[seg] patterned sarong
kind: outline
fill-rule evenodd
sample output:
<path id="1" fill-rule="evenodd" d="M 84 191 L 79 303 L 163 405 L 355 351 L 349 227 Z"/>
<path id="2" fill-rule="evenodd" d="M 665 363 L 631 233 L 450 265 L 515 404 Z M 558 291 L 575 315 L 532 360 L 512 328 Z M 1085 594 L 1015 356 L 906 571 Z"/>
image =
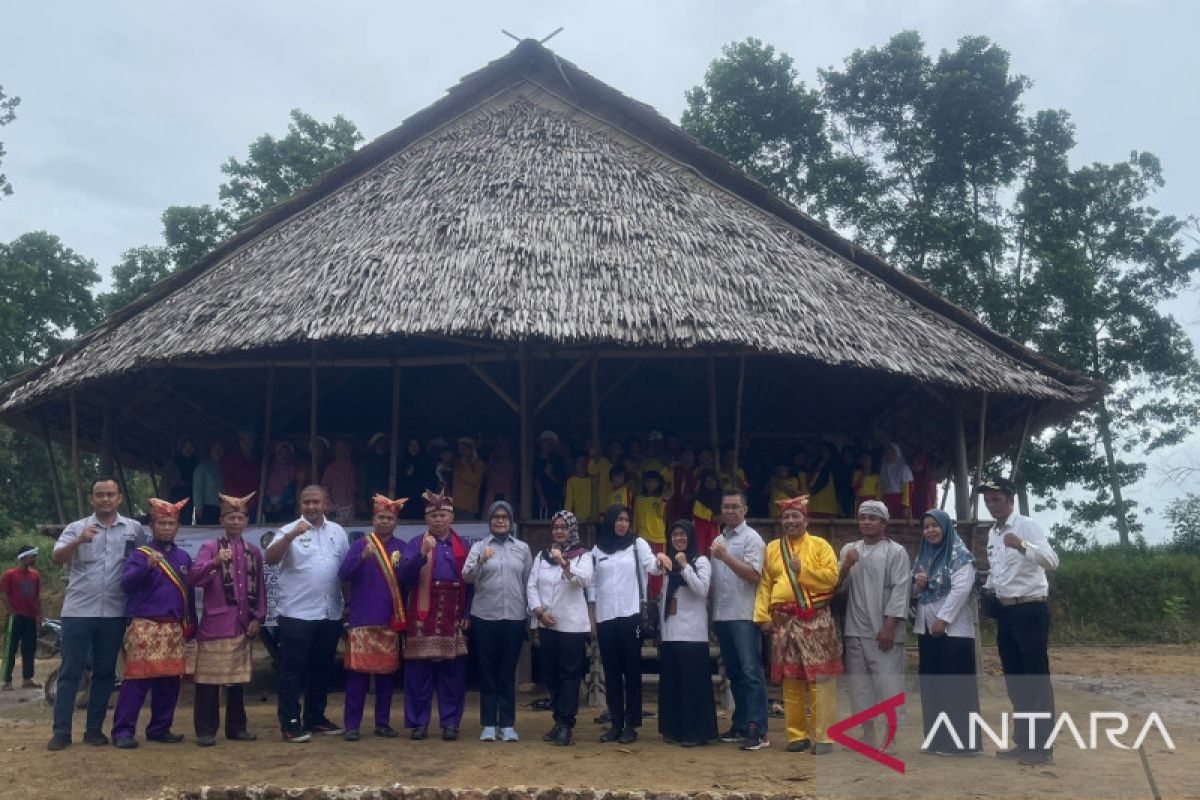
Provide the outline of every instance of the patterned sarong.
<path id="1" fill-rule="evenodd" d="M 123 673 L 124 677 L 133 679 L 184 676 L 186 665 L 183 626 L 179 621 L 157 621 L 145 618 L 133 618 L 125 631 L 124 644 L 126 661 Z"/>
<path id="2" fill-rule="evenodd" d="M 223 685 L 249 683 L 251 676 L 251 640 L 243 634 L 232 637 L 198 642 L 195 673 L 193 679 L 195 683 Z"/>
<path id="3" fill-rule="evenodd" d="M 390 674 L 398 670 L 400 658 L 400 643 L 399 634 L 386 624 L 381 626 L 358 626 L 349 629 L 348 646 L 345 661 L 345 668 L 356 672 L 372 674 Z"/>
<path id="4" fill-rule="evenodd" d="M 461 607 L 463 591 L 459 582 L 433 580 L 429 590 L 429 608 L 424 618 L 415 611 L 417 591 L 411 593 L 404 653 L 406 659 L 429 660 L 440 660 L 453 659 L 467 654 L 466 638 L 460 626 L 463 615 Z"/>
<path id="5" fill-rule="evenodd" d="M 841 641 L 828 608 L 816 609 L 800 616 L 795 615 L 794 606 L 782 607 L 772 607 L 773 627 L 771 642 L 771 680 L 776 683 L 783 679 L 799 679 L 810 682 L 826 679 L 842 674 L 843 670 Z"/>

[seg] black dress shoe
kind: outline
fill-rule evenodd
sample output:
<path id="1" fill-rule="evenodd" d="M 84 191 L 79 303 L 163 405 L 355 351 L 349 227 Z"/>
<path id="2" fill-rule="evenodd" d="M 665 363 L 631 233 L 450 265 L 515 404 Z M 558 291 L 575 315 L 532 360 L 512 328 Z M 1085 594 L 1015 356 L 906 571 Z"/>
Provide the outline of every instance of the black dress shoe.
<path id="1" fill-rule="evenodd" d="M 551 742 L 555 740 L 562 726 L 556 723 L 553 728 L 542 736 L 543 741 Z"/>
<path id="2" fill-rule="evenodd" d="M 389 726 L 377 726 L 374 730 L 374 735 L 382 737 L 393 738 L 399 736 L 396 730 Z"/>
<path id="3" fill-rule="evenodd" d="M 71 740 L 69 736 L 64 736 L 56 735 L 51 738 L 47 744 L 47 750 L 52 751 L 60 751 L 65 749 L 71 745 Z"/>
<path id="4" fill-rule="evenodd" d="M 1023 746 L 1015 746 L 1005 750 L 998 750 L 995 757 L 1002 759 L 1010 759 L 1014 760 L 1022 758 L 1028 751 Z"/>
<path id="5" fill-rule="evenodd" d="M 801 740 L 790 741 L 786 747 L 787 752 L 803 752 L 808 750 L 812 745 L 811 739 L 799 739 Z"/>
<path id="6" fill-rule="evenodd" d="M 1039 766 L 1048 764 L 1053 762 L 1052 751 L 1038 749 L 1040 750 L 1027 750 L 1018 760 L 1019 764 L 1027 766 Z"/>
<path id="7" fill-rule="evenodd" d="M 245 730 L 241 730 L 231 735 L 226 734 L 226 739 L 232 741 L 248 742 L 258 740 L 256 735 Z"/>
<path id="8" fill-rule="evenodd" d="M 197 736 L 195 741 L 196 741 L 197 746 L 206 747 L 211 747 L 216 745 L 216 736 Z"/>
<path id="9" fill-rule="evenodd" d="M 343 739 L 348 742 L 359 741 L 360 737 L 360 732 L 356 729 L 347 729 L 343 735 Z"/>
<path id="10" fill-rule="evenodd" d="M 627 728 L 622 731 L 617 740 L 619 743 L 628 744 L 635 742 L 638 738 L 637 730 L 633 728 Z"/>
<path id="11" fill-rule="evenodd" d="M 441 738 L 446 741 L 456 741 L 459 737 L 459 729 L 452 727 L 444 727 L 442 730 L 442 734 Z"/>
<path id="12" fill-rule="evenodd" d="M 608 729 L 601 737 L 599 741 L 603 743 L 607 743 L 616 741 L 620 738 L 622 731 L 615 727 Z"/>
<path id="13" fill-rule="evenodd" d="M 119 749 L 134 749 L 138 747 L 138 742 L 133 737 L 118 737 L 113 740 L 113 745 Z"/>
<path id="14" fill-rule="evenodd" d="M 556 746 L 570 746 L 572 743 L 572 731 L 570 727 L 564 726 L 560 726 L 552 744 Z"/>
<path id="15" fill-rule="evenodd" d="M 147 734 L 146 738 L 149 741 L 167 744 L 173 744 L 182 742 L 185 738 L 184 735 L 168 731 L 164 733 L 153 735 Z"/>
<path id="16" fill-rule="evenodd" d="M 82 741 L 87 744 L 94 746 L 107 746 L 109 743 L 109 738 L 99 731 L 85 731 Z"/>
<path id="17" fill-rule="evenodd" d="M 691 748 L 705 746 L 708 742 L 697 740 L 685 740 L 680 743 L 680 746 L 686 748 Z"/>
<path id="18" fill-rule="evenodd" d="M 428 728 L 424 726 L 419 726 L 412 729 L 410 736 L 411 740 L 423 740 L 427 738 L 428 732 Z"/>

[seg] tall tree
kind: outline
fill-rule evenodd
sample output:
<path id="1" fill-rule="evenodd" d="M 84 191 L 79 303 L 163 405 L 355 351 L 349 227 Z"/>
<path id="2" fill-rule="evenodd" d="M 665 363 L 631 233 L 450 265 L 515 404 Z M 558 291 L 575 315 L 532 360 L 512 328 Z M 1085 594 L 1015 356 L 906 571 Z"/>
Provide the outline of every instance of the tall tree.
<path id="1" fill-rule="evenodd" d="M 827 160 L 829 152 L 818 93 L 805 87 L 793 65 L 793 58 L 754 38 L 724 46 L 721 57 L 713 61 L 705 74 L 703 83 L 686 92 L 687 105 L 680 125 L 704 145 L 735 162 L 763 184 L 802 207 L 814 207 L 820 188 L 813 169 Z"/>
<path id="2" fill-rule="evenodd" d="M 112 291 L 100 294 L 97 300 L 104 314 L 109 315 L 136 299 L 148 290 L 153 284 L 166 277 L 174 271 L 175 265 L 169 248 L 160 246 L 142 246 L 127 250 L 122 254 L 121 261 L 112 268 Z"/>
<path id="3" fill-rule="evenodd" d="M 187 267 L 199 261 L 232 233 L 230 213 L 223 209 L 204 204 L 199 206 L 170 206 L 162 214 L 163 236 L 171 258 L 177 268 Z"/>
<path id="4" fill-rule="evenodd" d="M 6 95 L 1 84 L 0 87 L 0 128 L 15 120 L 15 110 L 20 102 L 20 98 Z M 0 196 L 12 195 L 13 190 L 11 184 L 4 173 L 0 171 Z M 3 143 L 0 141 L 0 166 L 6 153 Z"/>
<path id="5" fill-rule="evenodd" d="M 0 374 L 7 375 L 41 362 L 61 351 L 76 333 L 88 329 L 96 320 L 96 306 L 89 288 L 100 280 L 94 263 L 65 246 L 58 237 L 43 231 L 25 233 L 7 244 L 0 243 Z"/>
<path id="6" fill-rule="evenodd" d="M 837 222 L 853 228 L 856 239 L 923 280 L 956 303 L 983 315 L 990 322 L 996 299 L 1002 296 L 1007 222 L 1001 197 L 1016 177 L 1024 157 L 1025 135 L 1020 100 L 1029 80 L 1010 71 L 1009 53 L 981 36 L 963 37 L 954 51 L 943 51 L 935 61 L 927 53 L 919 33 L 905 30 L 882 47 L 854 51 L 839 69 L 822 70 L 823 98 L 833 142 L 843 165 L 841 179 L 827 187 L 827 201 Z"/>

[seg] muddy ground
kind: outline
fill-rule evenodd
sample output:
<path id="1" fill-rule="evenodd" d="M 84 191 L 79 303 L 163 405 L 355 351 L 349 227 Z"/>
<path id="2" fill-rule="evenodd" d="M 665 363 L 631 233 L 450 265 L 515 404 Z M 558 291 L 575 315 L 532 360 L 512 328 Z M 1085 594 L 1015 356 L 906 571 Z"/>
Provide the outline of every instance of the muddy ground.
<path id="1" fill-rule="evenodd" d="M 1052 765 L 1034 769 L 995 759 L 990 743 L 985 757 L 963 760 L 919 754 L 919 697 L 912 690 L 908 700 L 908 723 L 900 732 L 896 754 L 907 766 L 902 776 L 844 748 L 824 757 L 787 753 L 782 720 L 772 720 L 772 747 L 752 754 L 727 744 L 687 750 L 661 743 L 649 718 L 637 743 L 626 746 L 596 742 L 604 728 L 591 720 L 599 709 L 583 709 L 573 748 L 553 748 L 539 739 L 551 722 L 548 714 L 525 706 L 535 695 L 522 694 L 517 726 L 525 740 L 517 744 L 479 743 L 474 692 L 459 742 L 427 741 L 366 737 L 355 744 L 325 736 L 306 744 L 285 744 L 279 738 L 269 686 L 248 693 L 250 728 L 261 736 L 254 744 L 219 741 L 215 748 L 201 749 L 192 744 L 191 691 L 186 685 L 174 728 L 189 738 L 177 746 L 144 743 L 134 752 L 76 744 L 62 753 L 47 752 L 51 712 L 35 690 L 0 693 L 0 796 L 32 798 L 158 797 L 171 790 L 194 790 L 203 786 L 266 785 L 297 787 L 328 785 L 406 785 L 485 789 L 520 785 L 715 793 L 750 792 L 808 797 L 918 796 L 955 797 L 1153 797 L 1139 753 L 1107 746 L 1099 752 L 1080 751 L 1069 736 L 1060 737 Z M 1200 797 L 1200 646 L 1058 647 L 1051 652 L 1059 711 L 1071 711 L 1085 737 L 1088 712 L 1122 709 L 1134 718 L 1134 732 L 1121 738 L 1128 744 L 1150 711 L 1159 712 L 1177 748 L 1171 752 L 1155 733 L 1145 741 L 1146 762 L 1162 797 Z M 984 717 L 992 718 L 1009 709 L 994 650 L 985 650 Z M 330 716 L 339 721 L 342 695 L 330 697 Z M 394 722 L 402 724 L 401 697 L 395 698 Z M 839 699 L 840 716 L 849 715 L 845 693 Z M 39 678 L 54 665 L 39 661 Z M 78 711 L 76 737 L 82 732 L 82 713 Z M 647 693 L 647 709 L 654 709 L 654 694 Z"/>

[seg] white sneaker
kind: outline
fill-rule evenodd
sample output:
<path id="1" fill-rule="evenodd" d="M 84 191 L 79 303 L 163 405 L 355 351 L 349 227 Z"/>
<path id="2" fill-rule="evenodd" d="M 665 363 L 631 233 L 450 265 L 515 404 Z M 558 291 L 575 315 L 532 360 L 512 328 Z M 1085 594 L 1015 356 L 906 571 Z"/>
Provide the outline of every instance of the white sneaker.
<path id="1" fill-rule="evenodd" d="M 504 727 L 500 729 L 501 740 L 505 742 L 515 742 L 519 741 L 519 737 L 514 727 Z"/>
<path id="2" fill-rule="evenodd" d="M 496 727 L 492 726 L 484 726 L 480 736 L 480 741 L 488 741 L 493 742 L 497 740 L 497 734 Z"/>

